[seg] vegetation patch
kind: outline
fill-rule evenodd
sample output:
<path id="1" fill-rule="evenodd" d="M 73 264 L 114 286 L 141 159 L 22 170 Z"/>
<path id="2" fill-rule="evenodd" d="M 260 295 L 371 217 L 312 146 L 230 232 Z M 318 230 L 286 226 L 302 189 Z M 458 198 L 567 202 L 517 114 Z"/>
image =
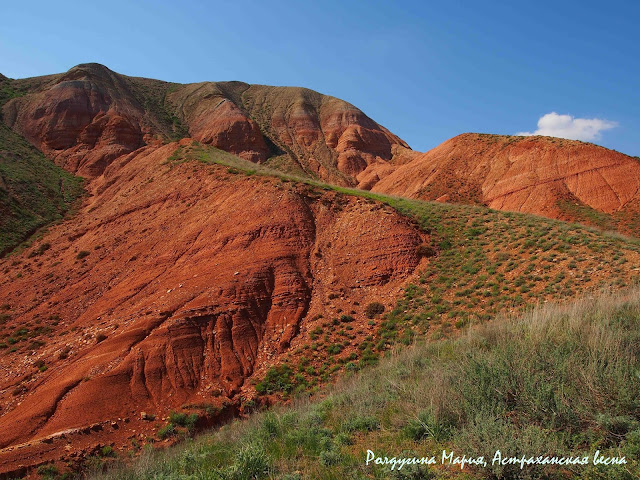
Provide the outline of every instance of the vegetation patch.
<path id="1" fill-rule="evenodd" d="M 252 415 L 248 421 L 237 421 L 170 452 L 149 454 L 132 468 L 122 467 L 99 477 L 136 479 L 169 478 L 305 478 L 450 478 L 460 467 L 438 465 L 417 471 L 408 466 L 402 477 L 383 465 L 365 465 L 366 450 L 373 449 L 378 456 L 438 455 L 444 449 L 489 457 L 488 467 L 467 467 L 462 478 L 580 478 L 632 480 L 640 475 L 640 405 L 637 394 L 640 387 L 640 290 L 626 294 L 578 301 L 565 307 L 552 305 L 536 309 L 518 317 L 504 318 L 472 328 L 466 336 L 418 344 L 382 359 L 378 366 L 339 382 L 311 402 L 303 401 Z M 564 467 L 542 466 L 490 465 L 496 449 L 515 456 L 523 452 L 542 455 L 583 455 L 626 456 L 626 465 L 613 466 L 593 465 Z M 233 476 L 242 465 L 252 477 Z"/>
<path id="2" fill-rule="evenodd" d="M 82 179 L 74 176 L 54 164 L 32 146 L 27 141 L 0 122 L 0 256 L 6 255 L 44 226 L 60 220 L 69 212 L 83 191 Z M 43 244 L 32 252 L 33 256 L 41 255 L 51 246 Z"/>

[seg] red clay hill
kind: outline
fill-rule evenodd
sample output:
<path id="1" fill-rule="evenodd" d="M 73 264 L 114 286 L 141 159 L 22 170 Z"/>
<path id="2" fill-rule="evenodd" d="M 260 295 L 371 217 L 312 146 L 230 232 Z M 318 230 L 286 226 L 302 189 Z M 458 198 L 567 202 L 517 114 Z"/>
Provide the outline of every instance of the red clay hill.
<path id="1" fill-rule="evenodd" d="M 112 160 L 145 145 L 152 145 L 168 138 L 190 137 L 257 163 L 271 162 L 298 172 L 343 185 L 356 185 L 360 174 L 386 165 L 393 158 L 393 146 L 408 147 L 404 142 L 349 103 L 303 88 L 251 85 L 239 82 L 211 82 L 183 85 L 120 75 L 99 64 L 82 64 L 63 74 L 13 81 L 14 87 L 25 94 L 6 103 L 2 110 L 4 122 L 29 140 L 57 163 L 69 170 L 91 178 L 100 175 Z"/>
<path id="2" fill-rule="evenodd" d="M 351 314 L 354 336 L 341 355 L 357 354 L 357 347 L 370 332 L 363 310 L 374 301 L 391 307 L 422 261 L 418 247 L 430 239 L 412 222 L 384 204 L 277 179 L 243 175 L 218 165 L 197 162 L 202 155 L 231 156 L 213 146 L 260 164 L 279 158 L 278 166 L 351 186 L 357 174 L 375 163 L 385 164 L 401 141 L 348 103 L 304 89 L 252 86 L 235 82 L 183 86 L 119 75 L 102 66 L 91 64 L 77 66 L 65 74 L 21 80 L 5 80 L 12 97 L 2 105 L 2 120 L 62 167 L 85 177 L 87 196 L 73 218 L 54 226 L 25 251 L 0 259 L 0 300 L 3 341 L 0 356 L 0 472 L 21 476 L 26 468 L 54 460 L 73 462 L 108 445 L 125 449 L 154 437 L 171 409 L 198 413 L 200 423 L 212 424 L 235 414 L 256 395 L 254 384 L 271 367 L 285 362 L 290 352 L 306 343 L 321 320 Z"/>
<path id="3" fill-rule="evenodd" d="M 0 259 L 0 444 L 0 473 L 22 475 L 27 468 L 53 460 L 72 462 L 109 444 L 124 449 L 154 436 L 171 410 L 198 411 L 201 426 L 221 421 L 243 409 L 255 396 L 255 383 L 271 367 L 285 363 L 290 353 L 311 344 L 318 323 L 345 316 L 353 333 L 340 354 L 342 359 L 359 354 L 357 346 L 372 332 L 364 308 L 374 301 L 390 307 L 429 259 L 419 253 L 432 240 L 412 222 L 382 203 L 276 178 L 253 176 L 197 159 L 233 155 L 291 173 L 334 183 L 418 198 L 473 203 L 558 217 L 570 215 L 562 202 L 573 202 L 608 215 L 636 206 L 640 167 L 635 159 L 593 145 L 538 137 L 522 139 L 465 134 L 423 155 L 410 150 L 404 142 L 347 102 L 302 88 L 258 86 L 233 81 L 184 85 L 120 75 L 98 64 L 84 64 L 61 74 L 20 80 L 2 79 L 2 121 L 64 169 L 84 177 L 87 195 L 73 217 L 50 228 L 25 249 Z M 319 363 L 326 352 L 313 353 Z"/>
<path id="4" fill-rule="evenodd" d="M 372 187 L 373 191 L 406 197 L 447 202 L 481 204 L 495 209 L 531 213 L 564 220 L 584 222 L 622 230 L 636 235 L 640 234 L 640 226 L 635 220 L 640 212 L 640 160 L 599 146 L 582 142 L 542 136 L 525 137 L 478 134 L 462 134 L 423 154 L 400 166 Z"/>
<path id="5" fill-rule="evenodd" d="M 410 221 L 381 204 L 272 179 L 230 174 L 225 167 L 188 162 L 173 164 L 168 160 L 178 145 L 173 143 L 160 147 L 145 147 L 115 160 L 89 184 L 90 198 L 73 219 L 54 227 L 28 252 L 0 260 L 0 296 L 10 318 L 4 327 L 19 343 L 0 354 L 0 472 L 56 458 L 62 453 L 87 452 L 110 442 L 121 448 L 154 435 L 158 427 L 142 413 L 160 417 L 188 405 L 201 405 L 223 417 L 236 411 L 255 391 L 249 379 L 262 377 L 268 367 L 281 363 L 285 353 L 301 343 L 322 316 L 340 317 L 339 312 L 353 312 L 365 326 L 364 306 L 380 301 L 390 306 L 419 264 L 418 246 L 428 240 Z M 188 156 L 190 141 L 184 140 L 182 150 Z"/>

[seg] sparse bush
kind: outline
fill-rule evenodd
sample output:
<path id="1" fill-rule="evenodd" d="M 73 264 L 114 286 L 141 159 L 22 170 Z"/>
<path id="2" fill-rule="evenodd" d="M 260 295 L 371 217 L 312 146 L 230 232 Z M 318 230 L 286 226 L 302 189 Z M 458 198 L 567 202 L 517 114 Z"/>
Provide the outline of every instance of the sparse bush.
<path id="1" fill-rule="evenodd" d="M 376 430 L 380 428 L 380 424 L 379 420 L 375 417 L 371 416 L 357 416 L 348 418 L 345 422 L 343 422 L 341 427 L 344 432 L 352 432 L 356 431 L 367 432 Z"/>
<path id="2" fill-rule="evenodd" d="M 427 258 L 434 257 L 437 253 L 435 249 L 430 245 L 426 244 L 422 244 L 418 246 L 416 250 L 416 254 L 421 257 L 425 257 Z"/>
<path id="3" fill-rule="evenodd" d="M 100 455 L 103 457 L 115 457 L 116 453 L 112 446 L 106 445 L 100 450 Z"/>
<path id="4" fill-rule="evenodd" d="M 194 429 L 199 417 L 197 413 L 189 414 L 183 412 L 179 412 L 171 411 L 169 417 L 170 422 L 176 425 L 188 428 L 190 430 Z"/>
<path id="5" fill-rule="evenodd" d="M 426 438 L 433 438 L 435 441 L 440 442 L 448 438 L 451 431 L 451 425 L 447 422 L 436 418 L 431 411 L 421 411 L 415 418 L 409 421 L 405 428 L 406 435 L 417 442 Z"/>
<path id="6" fill-rule="evenodd" d="M 58 356 L 59 359 L 62 360 L 68 358 L 68 356 L 71 350 L 71 347 L 69 346 L 65 346 L 60 352 Z"/>
<path id="7" fill-rule="evenodd" d="M 37 473 L 46 479 L 53 478 L 57 477 L 59 475 L 59 471 L 57 467 L 52 463 L 48 463 L 40 466 L 37 470 Z"/>
<path id="8" fill-rule="evenodd" d="M 339 464 L 342 460 L 342 456 L 339 451 L 333 449 L 328 450 L 323 450 L 320 454 L 319 458 L 320 464 L 326 467 Z"/>
<path id="9" fill-rule="evenodd" d="M 271 469 L 270 460 L 262 447 L 254 444 L 241 449 L 237 454 L 233 465 L 231 469 L 233 480 L 259 480 L 268 477 Z"/>
<path id="10" fill-rule="evenodd" d="M 173 424 L 170 423 L 162 427 L 158 430 L 157 434 L 160 439 L 165 439 L 171 436 L 175 435 L 175 428 Z"/>

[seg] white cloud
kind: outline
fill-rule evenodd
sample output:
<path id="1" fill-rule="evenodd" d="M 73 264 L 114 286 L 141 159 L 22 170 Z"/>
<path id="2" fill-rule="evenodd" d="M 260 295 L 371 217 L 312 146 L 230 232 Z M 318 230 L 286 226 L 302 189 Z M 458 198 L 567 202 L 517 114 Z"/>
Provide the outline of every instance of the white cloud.
<path id="1" fill-rule="evenodd" d="M 522 132 L 515 134 L 525 136 L 538 135 L 551 136 L 584 141 L 596 140 L 601 137 L 601 132 L 613 128 L 619 125 L 615 122 L 596 118 L 591 119 L 583 118 L 576 118 L 570 115 L 561 115 L 554 112 L 543 115 L 538 121 L 538 129 L 534 132 Z"/>

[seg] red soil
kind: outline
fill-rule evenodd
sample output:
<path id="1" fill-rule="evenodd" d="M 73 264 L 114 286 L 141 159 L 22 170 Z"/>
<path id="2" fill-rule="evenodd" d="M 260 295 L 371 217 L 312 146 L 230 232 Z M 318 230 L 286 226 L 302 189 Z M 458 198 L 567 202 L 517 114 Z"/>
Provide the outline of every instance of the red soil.
<path id="1" fill-rule="evenodd" d="M 592 144 L 549 137 L 513 137 L 493 135 L 464 134 L 453 138 L 396 169 L 373 187 L 373 191 L 428 200 L 483 204 L 496 209 L 525 212 L 567 220 L 576 220 L 560 207 L 563 201 L 574 202 L 608 214 L 619 212 L 637 203 L 640 186 L 640 162 L 632 157 Z"/>
<path id="2" fill-rule="evenodd" d="M 211 422 L 232 414 L 244 400 L 255 395 L 250 379 L 259 378 L 296 346 L 308 341 L 307 333 L 318 314 L 337 315 L 338 309 L 363 310 L 369 302 L 381 301 L 390 306 L 420 261 L 415 249 L 425 239 L 410 222 L 387 207 L 358 198 L 282 183 L 278 180 L 231 175 L 224 168 L 191 162 L 176 164 L 166 163 L 177 144 L 145 148 L 112 161 L 102 174 L 89 184 L 91 196 L 75 218 L 52 228 L 41 240 L 52 246 L 41 255 L 29 258 L 29 250 L 19 256 L 0 260 L 0 298 L 11 306 L 11 318 L 5 329 L 48 327 L 43 346 L 32 349 L 25 347 L 0 355 L 0 419 L 0 472 L 16 470 L 19 465 L 33 465 L 53 459 L 73 459 L 111 442 L 118 448 L 129 446 L 132 438 L 153 435 L 160 425 L 141 418 L 141 411 L 160 417 L 187 404 L 210 404 L 222 412 Z M 357 321 L 370 330 L 361 310 Z M 64 347 L 71 348 L 66 359 L 59 356 Z"/>

